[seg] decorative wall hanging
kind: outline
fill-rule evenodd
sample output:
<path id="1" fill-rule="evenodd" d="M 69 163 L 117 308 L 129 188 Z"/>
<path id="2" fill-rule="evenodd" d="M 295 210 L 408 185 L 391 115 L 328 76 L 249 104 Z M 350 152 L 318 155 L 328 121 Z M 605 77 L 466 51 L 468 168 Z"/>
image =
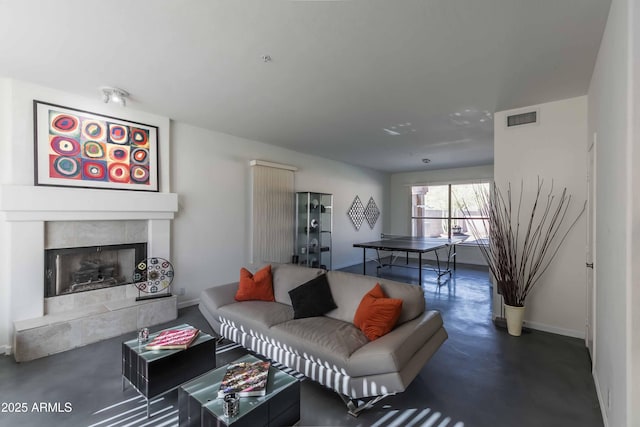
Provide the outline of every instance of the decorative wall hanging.
<path id="1" fill-rule="evenodd" d="M 380 212 L 372 196 L 370 198 L 367 205 L 364 211 L 364 215 L 371 229 L 373 229 L 380 215 Z"/>
<path id="2" fill-rule="evenodd" d="M 158 191 L 158 131 L 157 127 L 34 100 L 35 168 L 35 184 L 40 185 L 129 190 Z"/>
<path id="3" fill-rule="evenodd" d="M 136 266 L 133 275 L 133 283 L 139 291 L 139 295 L 135 300 L 143 300 L 152 298 L 165 297 L 171 296 L 170 285 L 174 277 L 174 272 L 172 264 L 168 260 L 158 257 L 152 257 L 141 261 Z M 143 293 L 148 295 L 143 296 Z"/>
<path id="4" fill-rule="evenodd" d="M 360 227 L 365 219 L 365 215 L 364 213 L 365 209 L 359 197 L 357 195 L 353 201 L 347 213 L 357 231 Z"/>

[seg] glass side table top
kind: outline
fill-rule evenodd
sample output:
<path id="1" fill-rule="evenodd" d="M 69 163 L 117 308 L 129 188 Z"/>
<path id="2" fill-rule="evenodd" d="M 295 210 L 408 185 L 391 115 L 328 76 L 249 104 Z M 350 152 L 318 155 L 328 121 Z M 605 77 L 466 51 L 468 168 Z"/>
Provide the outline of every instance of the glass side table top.
<path id="1" fill-rule="evenodd" d="M 183 349 L 148 350 L 144 347 L 161 333 L 165 330 L 171 330 L 194 329 L 194 327 L 188 324 L 183 324 L 175 326 L 149 334 L 149 339 L 144 342 L 139 342 L 137 338 L 124 342 L 124 344 L 136 353 L 140 357 L 148 361 L 151 361 L 172 355 L 183 350 Z M 201 331 L 200 331 L 196 339 L 191 343 L 189 347 L 192 347 L 204 342 L 214 339 L 212 336 Z"/>
<path id="2" fill-rule="evenodd" d="M 274 397 L 281 391 L 294 384 L 300 380 L 274 367 L 270 367 L 267 385 L 266 395 L 257 397 L 240 397 L 239 414 L 233 417 L 225 417 L 223 410 L 223 400 L 217 397 L 221 382 L 228 365 L 224 365 L 197 378 L 180 387 L 194 399 L 198 401 L 202 407 L 207 409 L 217 417 L 224 420 L 229 425 L 238 420 L 256 408 Z M 246 355 L 230 363 L 247 362 L 253 362 L 261 360 L 251 355 Z"/>

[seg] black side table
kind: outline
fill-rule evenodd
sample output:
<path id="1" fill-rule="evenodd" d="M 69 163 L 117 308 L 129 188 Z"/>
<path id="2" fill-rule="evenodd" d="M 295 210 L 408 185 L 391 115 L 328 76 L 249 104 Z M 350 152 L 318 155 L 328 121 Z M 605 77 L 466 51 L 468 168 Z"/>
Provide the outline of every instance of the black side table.
<path id="1" fill-rule="evenodd" d="M 145 346 L 162 331 L 149 335 L 149 341 L 140 343 L 137 339 L 127 341 L 122 344 L 122 365 L 123 387 L 124 391 L 126 379 L 141 394 L 145 397 L 147 404 L 147 417 L 150 417 L 150 400 L 175 389 L 182 384 L 211 370 L 216 367 L 216 342 L 215 338 L 201 331 L 196 339 L 187 349 L 169 350 L 146 350 Z M 187 324 L 183 324 L 167 329 L 189 329 L 194 327 Z"/>

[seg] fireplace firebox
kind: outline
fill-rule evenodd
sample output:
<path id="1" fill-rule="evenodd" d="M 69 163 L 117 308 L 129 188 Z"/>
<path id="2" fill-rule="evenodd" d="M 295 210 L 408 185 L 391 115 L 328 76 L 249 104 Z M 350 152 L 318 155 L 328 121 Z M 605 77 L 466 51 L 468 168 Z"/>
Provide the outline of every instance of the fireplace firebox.
<path id="1" fill-rule="evenodd" d="M 50 297 L 128 284 L 133 282 L 132 278 L 136 265 L 147 257 L 147 243 L 142 243 L 51 249 L 45 250 L 45 272 L 44 289 L 45 297 Z"/>

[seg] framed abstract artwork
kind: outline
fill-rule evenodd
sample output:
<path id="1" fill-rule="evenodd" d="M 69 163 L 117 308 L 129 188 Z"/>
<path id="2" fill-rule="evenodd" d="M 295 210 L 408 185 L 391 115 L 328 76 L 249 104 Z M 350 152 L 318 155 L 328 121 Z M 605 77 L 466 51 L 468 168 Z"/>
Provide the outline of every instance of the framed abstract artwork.
<path id="1" fill-rule="evenodd" d="M 158 191 L 158 131 L 157 127 L 34 100 L 35 168 L 35 185 L 150 191 Z"/>

